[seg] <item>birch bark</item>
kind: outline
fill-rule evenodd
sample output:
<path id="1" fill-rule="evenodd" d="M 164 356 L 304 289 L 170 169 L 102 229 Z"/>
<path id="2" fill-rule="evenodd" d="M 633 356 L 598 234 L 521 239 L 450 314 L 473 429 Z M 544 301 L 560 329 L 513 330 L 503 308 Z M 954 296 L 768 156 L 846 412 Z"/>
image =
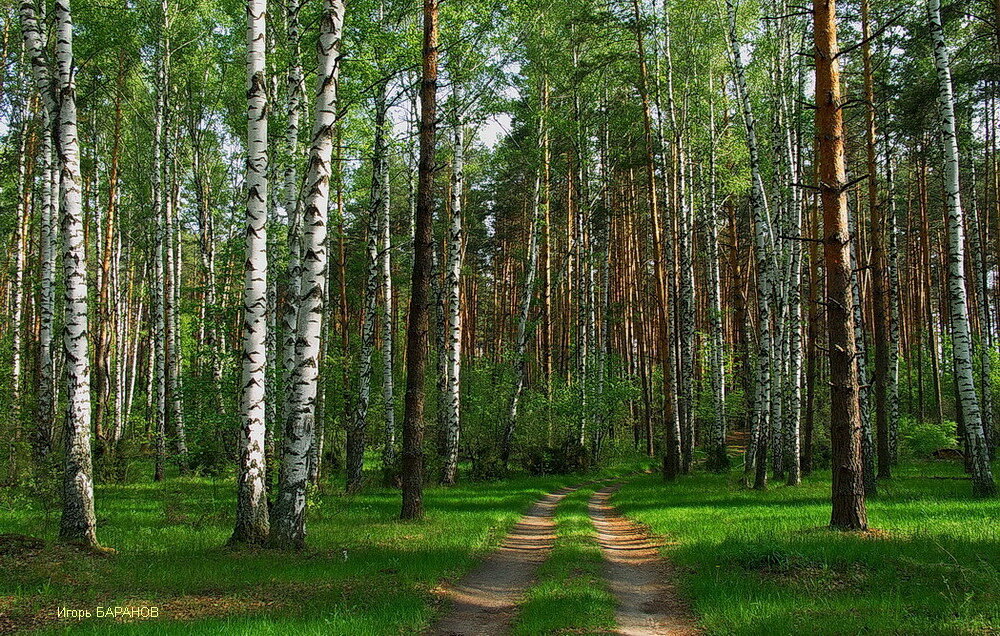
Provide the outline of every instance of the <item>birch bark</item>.
<path id="1" fill-rule="evenodd" d="M 85 227 L 80 188 L 80 149 L 77 130 L 76 89 L 73 50 L 73 26 L 70 0 L 56 0 L 55 7 L 57 29 L 56 55 L 59 101 L 58 137 L 63 203 L 62 208 L 63 268 L 65 284 L 63 338 L 67 400 L 65 443 L 66 449 L 63 495 L 63 506 L 59 535 L 61 540 L 91 546 L 97 546 L 91 449 L 91 398 L 89 350 L 87 261 L 85 238 Z"/>
<path id="2" fill-rule="evenodd" d="M 244 289 L 241 398 L 242 424 L 239 441 L 236 524 L 230 544 L 261 545 L 269 539 L 269 518 L 265 481 L 266 378 L 267 288 L 267 172 L 268 168 L 267 135 L 268 129 L 266 76 L 266 0 L 247 0 L 247 84 L 248 108 L 246 234 L 246 255 Z"/>
<path id="3" fill-rule="evenodd" d="M 994 496 L 997 492 L 989 461 L 989 452 L 984 433 L 973 368 L 967 292 L 965 277 L 965 224 L 960 192 L 959 175 L 959 153 L 949 55 L 945 41 L 939 0 L 928 0 L 927 6 L 938 82 L 938 109 L 944 158 L 944 172 L 949 248 L 949 274 L 948 278 L 954 362 L 961 414 L 964 426 L 972 476 L 973 494 L 977 496 Z"/>
<path id="4" fill-rule="evenodd" d="M 284 430 L 278 496 L 276 500 L 272 543 L 279 546 L 303 547 L 306 539 L 305 515 L 308 474 L 308 456 L 314 438 L 320 346 L 324 300 L 323 292 L 327 262 L 326 242 L 334 127 L 337 119 L 337 90 L 340 65 L 340 50 L 345 4 L 343 0 L 324 0 L 318 44 L 319 57 L 315 111 L 302 222 L 302 280 L 296 324 L 297 333 L 294 370 L 288 390 L 293 394 Z"/>

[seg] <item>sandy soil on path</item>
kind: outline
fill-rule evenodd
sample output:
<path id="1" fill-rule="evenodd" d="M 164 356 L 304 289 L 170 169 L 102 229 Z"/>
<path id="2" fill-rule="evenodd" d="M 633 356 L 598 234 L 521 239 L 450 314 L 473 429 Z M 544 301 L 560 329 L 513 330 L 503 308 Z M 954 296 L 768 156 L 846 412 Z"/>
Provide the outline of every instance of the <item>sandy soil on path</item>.
<path id="1" fill-rule="evenodd" d="M 533 505 L 507 536 L 502 545 L 481 564 L 458 581 L 446 588 L 443 595 L 451 604 L 441 619 L 425 633 L 433 636 L 474 635 L 499 635 L 507 632 L 526 591 L 534 581 L 537 568 L 547 557 L 555 541 L 555 524 L 552 518 L 558 501 L 577 488 L 564 488 L 547 495 Z"/>
<path id="2" fill-rule="evenodd" d="M 620 485 L 614 485 L 598 490 L 591 499 L 588 506 L 590 516 L 597 531 L 599 543 L 605 558 L 603 573 L 617 602 L 616 614 L 617 634 L 624 636 L 694 635 L 699 633 L 690 610 L 677 594 L 673 581 L 674 573 L 671 566 L 659 552 L 660 544 L 653 539 L 643 527 L 621 516 L 610 504 L 610 498 Z"/>

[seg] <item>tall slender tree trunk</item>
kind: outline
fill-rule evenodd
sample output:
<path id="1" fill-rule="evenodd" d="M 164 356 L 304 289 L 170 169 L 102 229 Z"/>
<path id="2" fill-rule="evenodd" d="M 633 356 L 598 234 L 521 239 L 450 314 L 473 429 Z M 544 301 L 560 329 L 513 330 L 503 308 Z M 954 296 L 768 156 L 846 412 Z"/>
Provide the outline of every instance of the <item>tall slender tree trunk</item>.
<path id="1" fill-rule="evenodd" d="M 454 86 L 453 144 L 453 153 L 451 183 L 451 198 L 445 279 L 445 291 L 447 298 L 446 353 L 447 359 L 446 386 L 446 439 L 442 483 L 450 485 L 455 483 L 457 472 L 460 430 L 461 394 L 460 388 L 462 353 L 461 274 L 464 247 L 462 209 L 464 189 L 464 138 L 461 111 L 461 93 L 458 86 Z"/>
<path id="2" fill-rule="evenodd" d="M 886 402 L 889 454 L 891 463 L 896 464 L 898 460 L 898 435 L 900 415 L 899 382 L 899 362 L 901 338 L 900 292 L 898 248 L 899 234 L 893 183 L 892 157 L 890 153 L 890 144 L 886 141 L 886 190 L 888 194 L 887 232 L 888 236 L 885 257 L 887 284 L 887 302 L 889 309 L 890 338 L 887 352 L 888 364 L 886 383 Z"/>
<path id="3" fill-rule="evenodd" d="M 21 3 L 20 12 L 22 31 L 26 54 L 31 65 L 33 79 L 42 101 L 42 142 L 39 154 L 42 177 L 42 197 L 40 221 L 40 283 L 38 305 L 39 318 L 38 345 L 38 381 L 35 410 L 36 420 L 33 437 L 33 450 L 37 466 L 41 465 L 51 450 L 55 405 L 55 380 L 53 350 L 53 331 L 55 306 L 56 254 L 56 236 L 60 189 L 60 175 L 59 156 L 56 146 L 59 109 L 57 87 L 50 72 L 46 52 L 45 32 L 41 29 L 34 2 L 26 0 Z"/>
<path id="4" fill-rule="evenodd" d="M 891 477 L 891 459 L 887 387 L 889 383 L 891 313 L 889 304 L 887 255 L 886 250 L 886 223 L 883 204 L 879 199 L 876 153 L 876 117 L 874 97 L 874 83 L 870 42 L 871 32 L 868 0 L 861 0 L 862 33 L 862 48 L 866 125 L 866 158 L 868 174 L 867 191 L 871 230 L 871 249 L 874 344 L 875 352 L 874 388 L 877 472 L 877 479 L 887 479 Z"/>
<path id="5" fill-rule="evenodd" d="M 248 138 L 245 277 L 243 298 L 244 306 L 241 400 L 242 425 L 239 440 L 236 523 L 230 544 L 261 545 L 269 539 L 269 514 L 266 496 L 266 468 L 264 450 L 266 422 L 266 405 L 267 257 L 267 208 L 268 134 L 266 72 L 266 0 L 247 0 L 247 38 Z"/>
<path id="6" fill-rule="evenodd" d="M 818 145 L 819 178 L 824 220 L 824 251 L 826 267 L 826 297 L 831 399 L 831 437 L 833 470 L 831 526 L 838 529 L 863 530 L 868 528 L 862 468 L 857 366 L 854 361 L 856 351 L 854 340 L 849 221 L 846 192 L 846 176 L 837 34 L 836 7 L 834 0 L 813 0 L 815 56 L 816 125 Z"/>
<path id="7" fill-rule="evenodd" d="M 643 106 L 643 121 L 645 161 L 649 210 L 651 217 L 657 316 L 655 331 L 662 372 L 663 410 L 663 458 L 662 473 L 665 480 L 675 480 L 682 470 L 680 421 L 673 410 L 673 361 L 670 329 L 669 290 L 664 233 L 661 223 L 657 189 L 653 129 L 649 95 L 649 78 L 641 20 L 641 13 L 638 0 L 633 0 L 632 7 L 636 25 L 636 41 L 640 75 L 640 95 Z"/>
<path id="8" fill-rule="evenodd" d="M 709 375 L 712 400 L 712 413 L 713 421 L 711 431 L 706 441 L 707 469 L 715 471 L 729 470 L 730 465 L 726 442 L 725 384 L 723 312 L 720 270 L 721 270 L 719 229 L 723 221 L 717 198 L 716 150 L 717 138 L 714 102 L 710 100 L 709 107 L 710 114 L 709 121 L 710 142 L 709 157 L 709 188 L 706 221 L 708 232 L 707 240 L 708 282 L 709 353 L 710 363 Z M 712 80 L 710 76 L 709 83 L 711 90 Z"/>
<path id="9" fill-rule="evenodd" d="M 541 227 L 544 216 L 542 205 L 542 174 L 545 168 L 541 163 L 537 169 L 534 190 L 534 198 L 529 230 L 528 256 L 518 318 L 515 360 L 515 384 L 508 408 L 507 419 L 501 443 L 501 460 L 505 465 L 509 459 L 517 419 L 520 400 L 527 378 L 527 346 L 529 335 L 529 322 L 537 275 Z M 542 96 L 542 104 L 538 127 L 539 147 L 544 154 L 546 146 L 545 140 L 547 135 L 546 112 L 547 101 L 546 97 L 547 83 L 543 79 Z"/>
<path id="10" fill-rule="evenodd" d="M 57 29 L 56 55 L 59 100 L 58 137 L 63 203 L 62 207 L 63 263 L 65 287 L 63 336 L 66 388 L 68 400 L 65 438 L 66 450 L 63 489 L 63 505 L 59 536 L 61 540 L 91 546 L 97 546 L 91 449 L 91 395 L 89 349 L 87 261 L 84 221 L 80 187 L 80 149 L 77 130 L 76 89 L 73 50 L 73 23 L 69 0 L 57 0 L 55 6 Z"/>
<path id="11" fill-rule="evenodd" d="M 756 133 L 756 125 L 746 81 L 746 71 L 736 29 L 736 7 L 732 0 L 727 0 L 728 27 L 728 39 L 734 72 L 737 96 L 741 104 L 746 130 L 752 181 L 750 202 L 754 228 L 754 244 L 757 267 L 757 285 L 758 331 L 757 366 L 751 427 L 751 442 L 753 453 L 748 448 L 745 471 L 749 474 L 752 467 L 755 473 L 753 484 L 755 489 L 766 489 L 768 440 L 770 436 L 770 408 L 772 388 L 772 354 L 773 344 L 770 307 L 772 300 L 772 255 L 773 237 L 760 164 Z"/>
<path id="12" fill-rule="evenodd" d="M 955 374 L 959 400 L 958 406 L 965 433 L 972 478 L 973 494 L 977 496 L 994 496 L 998 491 L 991 471 L 989 453 L 984 433 L 972 362 L 972 350 L 968 304 L 968 295 L 965 279 L 965 225 L 960 193 L 959 174 L 959 156 L 949 55 L 945 42 L 939 0 L 928 0 L 928 11 L 939 87 L 938 106 L 944 161 L 944 178 L 949 246 L 949 283 L 952 338 Z"/>
<path id="13" fill-rule="evenodd" d="M 305 519 L 309 453 L 312 447 L 316 421 L 316 404 L 324 306 L 324 291 L 327 260 L 326 242 L 334 127 L 337 117 L 340 52 L 345 6 L 344 0 L 325 0 L 318 46 L 319 61 L 317 76 L 318 81 L 307 185 L 302 221 L 302 279 L 296 327 L 295 367 L 288 390 L 293 392 L 290 411 L 286 420 L 282 448 L 279 489 L 274 509 L 273 545 L 286 547 L 303 547 L 306 535 Z"/>
<path id="14" fill-rule="evenodd" d="M 420 125 L 419 143 L 420 149 L 414 235 L 414 255 L 408 318 L 406 356 L 407 366 L 406 389 L 403 428 L 401 519 L 418 519 L 423 517 L 424 429 L 424 386 L 428 336 L 428 302 L 433 244 L 432 224 L 434 196 L 436 108 L 438 45 L 438 0 L 423 0 L 423 38 Z"/>
<path id="15" fill-rule="evenodd" d="M 285 78 L 287 95 L 288 118 L 283 143 L 287 159 L 283 173 L 282 204 L 288 227 L 287 235 L 288 247 L 287 275 L 288 285 L 284 295 L 284 303 L 281 309 L 281 384 L 283 385 L 281 419 L 286 421 L 290 414 L 292 394 L 291 379 L 294 369 L 296 326 L 301 280 L 301 210 L 299 194 L 300 183 L 298 174 L 299 133 L 304 101 L 304 84 L 301 57 L 301 29 L 299 12 L 302 5 L 298 0 L 285 0 L 286 22 L 286 39 L 291 59 Z"/>
<path id="16" fill-rule="evenodd" d="M 169 355 L 167 325 L 169 316 L 166 299 L 169 289 L 170 272 L 166 269 L 168 245 L 167 210 L 169 195 L 163 191 L 168 186 L 164 182 L 165 147 L 170 141 L 165 141 L 166 131 L 165 124 L 167 99 L 169 58 L 168 16 L 166 0 L 162 0 L 160 5 L 161 19 L 156 66 L 156 103 L 154 109 L 153 136 L 153 173 L 151 177 L 152 203 L 156 217 L 154 247 L 155 288 L 154 292 L 155 314 L 154 335 L 155 359 L 155 448 L 154 481 L 162 481 L 165 475 L 168 408 L 168 359 Z"/>
<path id="17" fill-rule="evenodd" d="M 868 358 L 865 334 L 863 326 L 863 314 L 864 300 L 861 289 L 860 274 L 862 266 L 858 257 L 857 240 L 852 240 L 850 244 L 851 268 L 851 281 L 853 300 L 853 322 L 855 337 L 855 363 L 857 370 L 859 389 L 858 397 L 861 426 L 862 460 L 866 496 L 877 494 L 875 446 L 872 431 L 872 411 L 869 396 Z M 857 236 L 856 222 L 849 216 L 849 233 L 851 237 Z"/>
<path id="18" fill-rule="evenodd" d="M 392 257 L 390 203 L 389 163 L 387 155 L 380 164 L 382 172 L 381 182 L 382 190 L 379 223 L 379 257 L 382 299 L 381 309 L 382 335 L 382 361 L 383 383 L 384 426 L 382 457 L 383 467 L 388 471 L 395 461 L 396 452 L 395 392 L 393 371 L 394 355 L 395 323 L 393 313 Z M 387 101 L 388 81 L 380 86 L 379 100 L 375 107 L 383 113 L 383 120 L 387 119 Z"/>
<path id="19" fill-rule="evenodd" d="M 386 176 L 386 114 L 383 98 L 377 97 L 374 141 L 373 148 L 371 194 L 367 228 L 366 255 L 367 274 L 363 300 L 362 331 L 358 393 L 353 422 L 347 431 L 346 457 L 347 469 L 347 491 L 354 491 L 361 487 L 363 475 L 363 460 L 367 439 L 367 417 L 370 401 L 373 356 L 375 345 L 379 288 L 379 251 L 380 241 L 379 228 L 384 207 L 389 203 L 385 197 L 387 184 L 383 181 Z M 380 97 L 385 91 L 380 88 Z"/>

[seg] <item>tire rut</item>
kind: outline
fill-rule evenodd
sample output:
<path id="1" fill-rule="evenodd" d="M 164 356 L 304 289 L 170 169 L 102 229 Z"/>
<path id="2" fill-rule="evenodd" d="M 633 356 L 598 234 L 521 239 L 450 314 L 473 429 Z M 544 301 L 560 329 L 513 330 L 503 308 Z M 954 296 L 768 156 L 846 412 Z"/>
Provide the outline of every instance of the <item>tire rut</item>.
<path id="1" fill-rule="evenodd" d="M 494 636 L 507 633 L 527 590 L 534 581 L 537 568 L 545 561 L 555 541 L 555 524 L 553 517 L 558 502 L 579 487 L 570 487 L 552 492 L 536 502 L 518 522 L 504 540 L 501 546 L 482 563 L 455 583 L 447 587 L 443 596 L 452 603 L 445 615 L 425 633 L 432 636 Z"/>
<path id="2" fill-rule="evenodd" d="M 597 533 L 598 542 L 604 555 L 604 575 L 617 602 L 615 617 L 618 627 L 615 633 L 624 636 L 694 635 L 699 633 L 690 610 L 678 595 L 674 583 L 675 571 L 659 552 L 659 545 L 643 527 L 620 515 L 610 503 L 610 499 L 621 485 L 617 484 L 599 489 L 589 501 L 588 511 Z"/>

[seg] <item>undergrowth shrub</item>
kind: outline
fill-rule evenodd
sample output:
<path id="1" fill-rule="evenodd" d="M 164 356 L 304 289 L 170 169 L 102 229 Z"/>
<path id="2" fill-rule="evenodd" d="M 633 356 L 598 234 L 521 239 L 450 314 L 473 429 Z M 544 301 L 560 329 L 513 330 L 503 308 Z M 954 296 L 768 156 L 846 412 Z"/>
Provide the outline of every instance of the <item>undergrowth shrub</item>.
<path id="1" fill-rule="evenodd" d="M 956 430 L 955 422 L 948 420 L 944 420 L 939 424 L 933 420 L 921 421 L 909 416 L 900 417 L 899 433 L 902 449 L 905 453 L 915 458 L 928 458 L 936 451 L 940 449 L 957 449 Z"/>

